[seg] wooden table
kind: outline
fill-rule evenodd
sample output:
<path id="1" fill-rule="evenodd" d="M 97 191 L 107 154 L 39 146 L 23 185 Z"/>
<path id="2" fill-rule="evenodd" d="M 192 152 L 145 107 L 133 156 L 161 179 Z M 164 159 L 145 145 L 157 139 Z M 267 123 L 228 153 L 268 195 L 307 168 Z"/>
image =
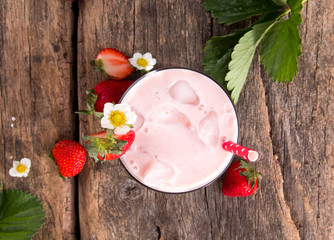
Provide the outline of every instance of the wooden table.
<path id="1" fill-rule="evenodd" d="M 152 191 L 136 182 L 118 161 L 96 164 L 89 158 L 78 177 L 64 180 L 57 176 L 57 166 L 47 157 L 55 141 L 67 138 L 82 141 L 80 135 L 101 130 L 98 121 L 92 117 L 79 116 L 73 112 L 79 109 L 85 109 L 85 91 L 94 87 L 103 77 L 93 72 L 89 63 L 102 48 L 113 47 L 129 55 L 135 52 L 151 52 L 158 61 L 156 67 L 181 66 L 202 70 L 201 61 L 205 42 L 213 35 L 219 35 L 234 31 L 237 26 L 224 27 L 217 24 L 201 6 L 201 0 L 186 1 L 180 0 L 158 1 L 153 0 L 131 1 L 82 0 L 75 2 L 60 0 L 46 1 L 0 0 L 0 74 L 1 114 L 0 179 L 6 189 L 17 188 L 37 195 L 43 202 L 46 213 L 45 223 L 34 239 L 191 239 L 334 239 L 333 219 L 334 115 L 334 53 L 334 2 L 330 0 L 306 2 L 302 11 L 303 22 L 300 27 L 303 54 L 299 61 L 298 74 L 292 83 L 278 84 L 269 79 L 260 64 L 258 54 L 254 58 L 247 81 L 237 105 L 240 122 L 240 143 L 258 150 L 262 156 L 254 166 L 263 174 L 261 189 L 255 198 L 229 198 L 222 195 L 220 190 L 222 178 L 206 188 L 186 194 L 170 195 Z M 32 159 L 32 169 L 28 178 L 11 178 L 8 173 L 13 161 L 25 157 Z"/>

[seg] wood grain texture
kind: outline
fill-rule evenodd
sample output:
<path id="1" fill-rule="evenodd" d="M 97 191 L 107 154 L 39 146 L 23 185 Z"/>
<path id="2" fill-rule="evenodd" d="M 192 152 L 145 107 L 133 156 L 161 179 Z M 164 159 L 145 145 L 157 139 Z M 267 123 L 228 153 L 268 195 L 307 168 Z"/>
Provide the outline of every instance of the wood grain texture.
<path id="1" fill-rule="evenodd" d="M 291 216 L 301 239 L 334 239 L 334 234 L 332 213 L 334 212 L 333 170 L 334 162 L 334 96 L 334 53 L 332 49 L 334 45 L 334 18 L 333 14 L 334 8 L 334 1 L 326 1 L 318 2 L 310 1 L 305 3 L 302 14 L 304 21 L 300 28 L 300 32 L 303 42 L 302 46 L 303 54 L 299 61 L 298 73 L 293 83 L 283 84 L 274 83 L 265 77 L 266 91 L 270 123 L 272 128 L 271 135 L 274 152 L 278 157 L 278 161 L 284 181 L 283 186 L 285 200 L 291 210 Z"/>
<path id="2" fill-rule="evenodd" d="M 237 106 L 240 122 L 240 143 L 260 151 L 261 158 L 255 165 L 263 174 L 263 182 L 260 191 L 253 200 L 249 198 L 229 198 L 222 195 L 220 190 L 222 178 L 206 188 L 191 193 L 170 195 L 152 191 L 137 183 L 124 169 L 118 161 L 108 162 L 96 165 L 91 161 L 86 166 L 79 180 L 80 226 L 82 239 L 327 239 L 333 238 L 333 221 L 330 217 L 333 210 L 333 180 L 332 176 L 333 160 L 333 56 L 325 50 L 333 45 L 333 17 L 329 14 L 333 9 L 333 4 L 328 0 L 320 4 L 310 3 L 306 4 L 303 13 L 304 23 L 300 26 L 304 53 L 300 60 L 299 72 L 293 83 L 277 84 L 267 78 L 259 63 L 259 56 L 255 56 L 246 84 Z M 95 1 L 80 2 L 78 59 L 79 93 L 79 106 L 85 107 L 84 94 L 85 90 L 93 87 L 101 78 L 100 74 L 93 73 L 89 66 L 89 60 L 95 57 L 99 50 L 106 47 L 116 48 L 130 55 L 137 51 L 143 52 L 150 51 L 158 60 L 157 67 L 183 66 L 201 70 L 201 61 L 204 43 L 210 36 L 232 31 L 239 26 L 224 27 L 218 26 L 200 6 L 201 1 Z M 80 117 L 80 131 L 84 133 L 100 130 L 99 123 L 91 118 Z"/>
<path id="3" fill-rule="evenodd" d="M 152 0 L 81 0 L 77 3 L 62 0 L 48 1 L 0 0 L 0 137 L 0 179 L 5 189 L 16 188 L 35 194 L 42 200 L 46 211 L 45 225 L 33 239 L 87 239 L 91 240 L 118 239 L 287 239 L 334 239 L 333 218 L 334 194 L 333 190 L 334 144 L 334 99 L 333 95 L 334 57 L 334 3 L 330 0 L 305 2 L 302 13 L 303 21 L 300 27 L 303 54 L 299 61 L 298 74 L 292 83 L 278 84 L 269 79 L 260 64 L 258 54 L 254 59 L 237 107 L 240 123 L 240 143 L 258 150 L 261 156 L 255 166 L 264 175 L 261 188 L 254 200 L 250 198 L 227 198 L 220 193 L 222 177 L 208 187 L 188 194 L 163 194 L 148 189 L 137 182 L 129 175 L 119 161 L 113 161 L 95 164 L 92 159 L 88 160 L 78 178 L 63 180 L 57 177 L 57 168 L 47 157 L 55 141 L 63 138 L 78 139 L 78 135 L 96 132 L 101 130 L 99 121 L 94 117 L 80 116 L 79 121 L 73 111 L 86 108 L 85 91 L 94 87 L 102 78 L 101 74 L 93 72 L 89 63 L 101 49 L 109 47 L 116 48 L 130 56 L 136 52 L 151 52 L 158 62 L 155 68 L 181 66 L 202 70 L 201 61 L 205 42 L 213 35 L 220 35 L 232 32 L 241 25 L 237 24 L 227 27 L 219 25 L 201 7 L 202 0 L 187 1 L 177 0 L 160 1 Z M 13 161 L 25 157 L 32 159 L 32 169 L 28 178 L 11 178 L 8 173 Z M 141 75 L 137 72 L 129 78 L 133 80 Z M 79 6 L 79 15 L 77 20 L 75 7 Z"/>
<path id="4" fill-rule="evenodd" d="M 17 188 L 36 195 L 42 200 L 46 214 L 45 223 L 34 239 L 75 239 L 75 225 L 76 221 L 75 204 L 75 190 L 74 179 L 65 180 L 59 179 L 56 165 L 48 156 L 55 141 L 64 138 L 74 138 L 76 131 L 76 123 L 73 111 L 74 107 L 73 99 L 76 94 L 74 86 L 72 67 L 73 56 L 72 35 L 73 16 L 71 6 L 63 1 L 12 1 L 0 0 L 0 93 L 1 97 L 0 132 L 1 137 L 0 156 L 0 180 L 3 184 L 5 189 Z M 30 174 L 27 178 L 14 178 L 9 176 L 9 170 L 12 166 L 14 160 L 19 160 L 24 157 L 31 159 L 32 163 Z M 13 116 L 16 120 L 12 121 Z"/>

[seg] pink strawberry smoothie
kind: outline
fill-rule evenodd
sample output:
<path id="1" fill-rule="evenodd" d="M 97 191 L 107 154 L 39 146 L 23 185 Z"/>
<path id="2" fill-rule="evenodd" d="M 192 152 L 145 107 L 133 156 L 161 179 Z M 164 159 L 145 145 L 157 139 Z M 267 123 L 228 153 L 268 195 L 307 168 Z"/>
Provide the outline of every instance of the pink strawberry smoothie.
<path id="1" fill-rule="evenodd" d="M 210 78 L 198 72 L 189 69 L 177 68 L 157 70 L 147 74 L 137 81 L 125 94 L 120 102 L 129 104 L 138 116 L 134 129 L 136 136 L 135 140 L 131 147 L 120 159 L 126 168 L 138 181 L 151 188 L 159 191 L 173 193 L 188 192 L 206 186 L 222 174 L 231 162 L 233 155 L 222 148 L 222 139 L 224 138 L 237 143 L 238 135 L 238 126 L 237 117 L 232 102 L 222 88 Z"/>

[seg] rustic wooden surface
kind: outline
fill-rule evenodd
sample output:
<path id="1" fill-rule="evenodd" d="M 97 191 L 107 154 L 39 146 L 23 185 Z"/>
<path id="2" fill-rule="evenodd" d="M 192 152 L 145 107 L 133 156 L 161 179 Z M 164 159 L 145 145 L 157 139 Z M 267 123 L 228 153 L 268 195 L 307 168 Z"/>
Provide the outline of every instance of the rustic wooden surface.
<path id="1" fill-rule="evenodd" d="M 207 188 L 185 194 L 163 194 L 148 189 L 139 184 L 129 175 L 118 161 L 95 164 L 90 158 L 77 178 L 63 180 L 57 177 L 57 170 L 54 164 L 48 157 L 51 147 L 56 140 L 67 138 L 79 140 L 82 133 L 89 133 L 100 130 L 99 122 L 92 117 L 76 116 L 75 110 L 85 108 L 85 91 L 103 79 L 101 75 L 93 72 L 88 62 L 103 48 L 110 47 L 118 49 L 130 56 L 136 51 L 151 52 L 158 62 L 156 67 L 181 66 L 202 70 L 201 61 L 204 43 L 212 36 L 233 31 L 236 26 L 224 27 L 216 24 L 202 8 L 200 0 L 192 1 L 173 0 L 165 1 L 147 0 L 129 1 L 80 0 L 74 3 L 61 0 L 47 1 L 0 0 L 0 91 L 1 101 L 0 130 L 1 134 L 0 157 L 0 179 L 5 189 L 18 188 L 37 195 L 43 202 L 46 212 L 45 223 L 34 239 L 227 239 L 334 239 L 333 205 L 334 133 L 334 52 L 334 3 L 330 0 L 305 2 L 302 13 L 303 21 L 300 27 L 303 54 L 299 61 L 298 75 L 292 83 L 280 84 L 272 82 L 265 74 L 256 55 L 237 107 L 240 123 L 240 143 L 259 150 L 262 158 L 254 165 L 264 174 L 261 189 L 254 199 L 224 197 L 220 191 L 222 177 Z M 25 157 L 32 159 L 32 169 L 28 178 L 11 178 L 8 173 L 13 161 Z"/>
<path id="2" fill-rule="evenodd" d="M 41 231 L 37 234 L 36 239 L 50 239 L 49 235 L 54 239 L 75 239 L 76 212 L 75 195 L 76 190 L 75 179 L 68 179 L 64 181 L 57 176 L 57 170 L 52 162 L 48 157 L 52 146 L 57 139 L 77 137 L 78 128 L 77 117 L 73 114 L 76 100 L 77 91 L 73 75 L 73 63 L 74 47 L 72 43 L 73 31 L 73 13 L 70 6 L 62 1 L 0 1 L 0 46 L 1 114 L 0 181 L 4 183 L 4 188 L 18 188 L 37 195 L 43 202 L 46 213 L 45 223 Z M 19 160 L 24 157 L 31 159 L 32 163 L 32 170 L 28 178 L 13 178 L 9 176 L 9 170 L 12 166 L 13 160 Z M 13 116 L 16 120 L 12 121 Z"/>

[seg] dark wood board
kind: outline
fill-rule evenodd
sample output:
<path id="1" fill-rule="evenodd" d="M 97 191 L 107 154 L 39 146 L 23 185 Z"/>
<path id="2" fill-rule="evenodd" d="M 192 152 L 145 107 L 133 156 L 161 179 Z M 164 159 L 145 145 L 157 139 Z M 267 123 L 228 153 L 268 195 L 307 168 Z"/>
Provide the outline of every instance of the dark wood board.
<path id="1" fill-rule="evenodd" d="M 0 181 L 5 189 L 17 188 L 37 195 L 43 203 L 46 214 L 45 223 L 42 228 L 35 237 L 35 239 L 76 239 L 75 232 L 75 227 L 77 220 L 75 196 L 76 188 L 74 179 L 63 179 L 59 177 L 56 165 L 48 156 L 55 141 L 65 138 L 76 139 L 78 124 L 73 111 L 75 107 L 76 90 L 73 72 L 73 47 L 72 43 L 73 31 L 73 12 L 70 4 L 60 1 L 0 1 L 0 87 L 1 103 L 0 126 L 1 130 L 0 163 Z M 13 164 L 13 159 L 18 161 L 24 157 L 31 159 L 32 165 L 28 178 L 14 178 L 9 175 L 9 170 Z M 11 121 L 14 116 L 16 121 Z"/>
<path id="2" fill-rule="evenodd" d="M 227 198 L 220 193 L 222 177 L 208 187 L 187 194 L 164 194 L 150 190 L 137 182 L 129 175 L 118 160 L 95 164 L 92 159 L 88 159 L 82 171 L 77 178 L 63 180 L 58 178 L 56 165 L 47 157 L 55 140 L 67 138 L 82 141 L 80 135 L 101 131 L 99 120 L 93 117 L 77 116 L 74 110 L 86 108 L 85 91 L 92 88 L 103 79 L 102 75 L 94 72 L 89 63 L 101 49 L 109 47 L 118 49 L 129 56 L 136 52 L 151 52 L 157 60 L 156 68 L 178 66 L 202 70 L 201 62 L 204 44 L 212 36 L 233 32 L 240 25 L 221 26 L 202 8 L 200 0 L 190 1 L 173 0 L 165 1 L 148 0 L 130 1 L 81 0 L 74 2 L 60 0 L 54 1 L 16 1 L 0 0 L 0 80 L 1 112 L 0 179 L 5 189 L 16 188 L 35 194 L 42 200 L 46 211 L 45 224 L 33 239 L 255 239 L 334 239 L 333 205 L 334 127 L 333 91 L 334 61 L 334 3 L 330 0 L 305 2 L 302 13 L 303 21 L 299 28 L 302 40 L 303 55 L 299 58 L 298 74 L 292 83 L 278 84 L 268 78 L 256 54 L 237 107 L 240 124 L 240 143 L 258 150 L 261 155 L 259 161 L 254 164 L 263 175 L 261 188 L 254 198 Z M 25 157 L 32 159 L 32 169 L 28 178 L 11 178 L 8 173 L 13 161 Z M 136 73 L 129 78 L 135 80 L 141 73 Z"/>

